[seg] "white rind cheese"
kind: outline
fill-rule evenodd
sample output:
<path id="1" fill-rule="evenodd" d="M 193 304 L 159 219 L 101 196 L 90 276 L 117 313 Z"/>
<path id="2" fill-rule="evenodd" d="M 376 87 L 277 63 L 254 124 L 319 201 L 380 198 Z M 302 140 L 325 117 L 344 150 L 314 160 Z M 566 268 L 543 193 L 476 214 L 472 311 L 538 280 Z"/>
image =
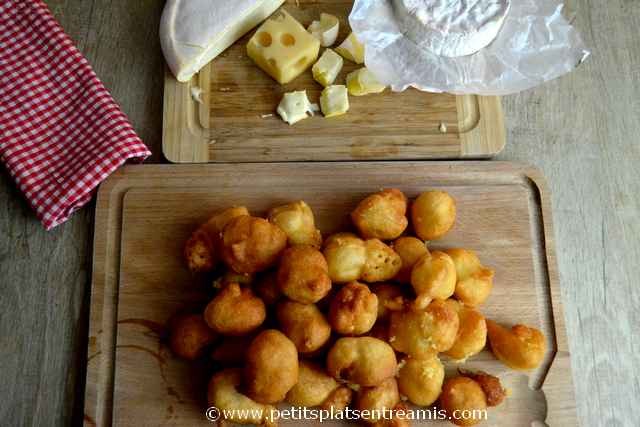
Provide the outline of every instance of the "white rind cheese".
<path id="1" fill-rule="evenodd" d="M 419 46 L 438 55 L 446 57 L 459 57 L 473 54 L 492 43 L 499 34 L 510 8 L 510 0 L 392 0 L 393 9 L 403 34 Z"/>
<path id="2" fill-rule="evenodd" d="M 172 72 L 180 82 L 187 82 L 203 67 L 244 35 L 263 21 L 285 2 L 283 0 L 167 0 L 163 13 L 160 26 L 160 41 L 165 58 Z"/>
<path id="3" fill-rule="evenodd" d="M 334 45 L 338 37 L 340 24 L 338 18 L 330 14 L 322 13 L 319 21 L 313 21 L 308 30 L 314 37 L 320 41 L 322 47 L 329 47 Z"/>

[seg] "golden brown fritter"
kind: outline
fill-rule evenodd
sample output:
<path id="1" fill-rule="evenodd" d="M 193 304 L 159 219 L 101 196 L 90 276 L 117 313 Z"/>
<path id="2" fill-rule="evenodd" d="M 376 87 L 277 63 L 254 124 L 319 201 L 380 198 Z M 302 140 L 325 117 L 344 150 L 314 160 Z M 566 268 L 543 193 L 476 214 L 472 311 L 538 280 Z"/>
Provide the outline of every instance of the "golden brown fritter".
<path id="1" fill-rule="evenodd" d="M 366 285 L 356 282 L 351 282 L 340 289 L 333 298 L 330 304 L 329 315 L 329 321 L 333 330 L 338 333 L 344 335 L 361 335 L 371 330 L 376 320 L 378 313 L 378 301 L 377 297 Z"/>
<path id="2" fill-rule="evenodd" d="M 499 360 L 509 367 L 516 370 L 528 370 L 537 368 L 543 361 L 546 351 L 546 340 L 542 332 L 537 329 L 518 324 L 508 329 L 492 321 L 487 319 L 487 323 L 488 337 L 492 351 Z"/>
<path id="3" fill-rule="evenodd" d="M 397 361 L 393 349 L 385 342 L 372 337 L 347 337 L 338 339 L 327 355 L 327 372 L 338 380 L 343 380 L 363 386 L 376 386 L 395 375 L 397 367 Z"/>
<path id="4" fill-rule="evenodd" d="M 390 247 L 378 239 L 370 239 L 365 242 L 366 254 L 366 259 L 361 276 L 361 280 L 370 283 L 381 282 L 390 280 L 396 276 L 402 266 L 402 262 L 399 255 L 393 251 Z"/>
<path id="5" fill-rule="evenodd" d="M 452 423 L 461 426 L 470 426 L 475 425 L 485 419 L 483 411 L 487 409 L 486 397 L 480 385 L 470 378 L 461 376 L 458 376 L 445 381 L 440 399 L 440 407 L 445 410 Z"/>
<path id="6" fill-rule="evenodd" d="M 339 233 L 331 236 L 326 240 L 323 252 L 327 262 L 329 270 L 329 276 L 334 283 L 346 283 L 360 279 L 367 259 L 367 249 L 364 241 L 352 233 Z"/>
<path id="7" fill-rule="evenodd" d="M 429 254 L 424 256 L 417 261 L 412 270 L 411 277 L 411 283 L 417 296 L 415 303 L 416 307 L 420 309 L 425 308 L 433 299 L 445 300 L 452 296 L 455 290 L 456 284 L 456 271 L 455 266 L 451 258 L 446 253 L 438 251 L 434 251 Z"/>
<path id="8" fill-rule="evenodd" d="M 349 406 L 352 400 L 353 395 L 353 391 L 349 387 L 345 386 L 341 386 L 331 392 L 327 398 L 320 406 L 321 409 L 328 410 L 337 413 L 342 412 L 345 408 Z"/>
<path id="9" fill-rule="evenodd" d="M 453 260 L 456 270 L 457 280 L 455 292 L 455 297 L 466 305 L 471 307 L 475 307 L 484 303 L 492 291 L 494 272 L 490 269 L 483 266 L 474 251 L 462 249 L 450 249 L 445 251 Z"/>
<path id="10" fill-rule="evenodd" d="M 287 236 L 280 228 L 264 219 L 250 216 L 239 216 L 231 220 L 224 228 L 222 235 L 222 259 L 230 268 L 239 273 L 251 274 L 265 270 L 275 264 L 287 244 Z"/>
<path id="11" fill-rule="evenodd" d="M 382 420 L 387 416 L 387 411 L 391 411 L 400 401 L 400 396 L 398 390 L 398 385 L 395 378 L 389 378 L 377 386 L 371 387 L 362 387 L 356 394 L 356 408 L 364 415 L 363 420 L 370 423 Z"/>
<path id="12" fill-rule="evenodd" d="M 286 300 L 279 303 L 276 312 L 277 318 L 281 329 L 284 333 L 295 345 L 299 353 L 305 354 L 312 353 L 320 349 L 329 340 L 331 333 L 331 327 L 322 312 L 313 304 L 304 304 L 293 301 Z"/>
<path id="13" fill-rule="evenodd" d="M 439 239 L 445 235 L 453 227 L 456 217 L 456 204 L 454 200 L 448 193 L 441 191 L 429 191 L 421 194 L 412 204 L 411 211 L 412 225 L 417 236 L 421 239 L 427 241 Z"/>
<path id="14" fill-rule="evenodd" d="M 403 309 L 406 301 L 406 297 L 403 289 L 401 285 L 396 284 L 378 283 L 371 287 L 372 290 L 378 298 L 378 312 L 377 321 L 384 321 L 388 320 L 391 311 L 399 311 Z"/>
<path id="15" fill-rule="evenodd" d="M 298 245 L 289 248 L 283 253 L 278 271 L 278 282 L 280 289 L 284 295 L 295 301 L 307 304 L 316 303 L 327 295 L 331 289 L 332 284 L 328 272 L 328 266 L 324 257 L 320 251 L 310 246 Z"/>
<path id="16" fill-rule="evenodd" d="M 457 312 L 460 321 L 458 333 L 454 345 L 444 353 L 450 357 L 457 360 L 464 360 L 479 353 L 485 347 L 487 338 L 487 328 L 485 319 L 483 315 L 477 311 L 465 306 L 461 303 L 451 299 L 446 301 L 446 304 Z"/>
<path id="17" fill-rule="evenodd" d="M 481 371 L 479 371 L 474 373 L 468 372 L 461 373 L 461 375 L 469 377 L 478 383 L 486 395 L 487 406 L 492 407 L 500 405 L 506 397 L 506 391 L 502 386 L 500 379 L 496 377 Z"/>
<path id="18" fill-rule="evenodd" d="M 402 264 L 401 268 L 397 275 L 394 277 L 394 281 L 409 284 L 411 280 L 411 274 L 413 267 L 418 260 L 429 253 L 425 242 L 415 237 L 406 236 L 399 238 L 392 243 L 391 248 L 400 256 Z"/>
<path id="19" fill-rule="evenodd" d="M 211 217 L 207 222 L 203 224 L 191 235 L 186 244 L 184 250 L 184 256 L 190 270 L 194 272 L 205 272 L 212 271 L 220 260 L 220 234 L 227 223 L 232 219 L 238 216 L 248 216 L 250 212 L 244 207 L 234 207 L 223 211 Z"/>
<path id="20" fill-rule="evenodd" d="M 242 288 L 236 283 L 232 283 L 220 291 L 206 307 L 204 315 L 206 321 L 210 328 L 222 335 L 238 336 L 247 334 L 256 329 L 263 323 L 266 317 L 266 307 L 262 300 L 253 294 L 249 288 Z"/>
<path id="21" fill-rule="evenodd" d="M 309 245 L 320 249 L 322 242 L 322 237 L 320 231 L 316 228 L 314 215 L 310 207 L 303 201 L 299 201 L 276 207 L 271 209 L 268 214 L 269 221 L 277 225 L 287 234 L 290 245 Z"/>
<path id="22" fill-rule="evenodd" d="M 380 420 L 370 424 L 373 427 L 410 427 L 412 417 L 409 412 L 409 407 L 401 401 L 393 409 L 391 413 L 391 418 L 389 419 Z"/>
<path id="23" fill-rule="evenodd" d="M 400 393 L 405 396 L 414 404 L 420 406 L 428 406 L 433 404 L 438 398 L 441 392 L 445 374 L 444 366 L 436 355 L 424 359 L 406 358 L 401 362 L 398 377 L 398 382 Z"/>
<path id="24" fill-rule="evenodd" d="M 287 394 L 286 399 L 289 404 L 300 407 L 315 407 L 323 404 L 340 385 L 335 379 L 327 374 L 322 367 L 314 363 L 306 361 L 300 361 L 299 370 L 299 378 L 297 383 Z"/>
<path id="25" fill-rule="evenodd" d="M 187 314 L 178 316 L 171 320 L 170 335 L 170 346 L 174 354 L 188 360 L 195 360 L 203 353 L 204 349 L 216 339 L 216 333 L 208 327 L 201 314 Z"/>
<path id="26" fill-rule="evenodd" d="M 226 421 L 244 424 L 264 425 L 266 427 L 275 427 L 275 423 L 269 418 L 274 408 L 269 405 L 264 405 L 254 401 L 239 391 L 242 381 L 242 369 L 226 369 L 215 374 L 211 379 L 208 386 L 208 402 L 209 406 L 218 408 L 222 413 L 227 415 Z"/>
<path id="27" fill-rule="evenodd" d="M 363 238 L 368 239 L 375 238 L 383 240 L 390 240 L 399 237 L 407 227 L 408 221 L 406 216 L 407 210 L 407 198 L 400 190 L 394 189 L 387 189 L 369 196 L 360 202 L 356 209 L 351 213 L 351 217 L 354 224 Z"/>
<path id="28" fill-rule="evenodd" d="M 390 342 L 394 349 L 418 359 L 428 358 L 440 352 L 449 350 L 453 345 L 457 336 L 459 325 L 459 321 L 457 313 L 442 301 L 435 300 L 424 310 L 407 309 L 391 313 L 390 330 Z"/>
<path id="29" fill-rule="evenodd" d="M 246 362 L 244 370 L 244 383 L 247 396 L 259 403 L 271 404 L 283 401 L 286 395 L 295 385 L 298 381 L 299 371 L 298 353 L 293 342 L 280 332 L 273 329 L 262 331 L 253 341 L 247 350 Z"/>

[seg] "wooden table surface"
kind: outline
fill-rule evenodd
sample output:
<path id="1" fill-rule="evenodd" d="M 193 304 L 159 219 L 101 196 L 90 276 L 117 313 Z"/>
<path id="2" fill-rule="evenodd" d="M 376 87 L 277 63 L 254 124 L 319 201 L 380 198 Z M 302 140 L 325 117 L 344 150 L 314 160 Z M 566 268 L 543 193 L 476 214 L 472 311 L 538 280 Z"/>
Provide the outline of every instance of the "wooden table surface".
<path id="1" fill-rule="evenodd" d="M 569 6 L 583 35 L 594 54 L 579 71 L 532 91 L 504 98 L 508 136 L 507 148 L 498 159 L 527 162 L 543 169 L 553 196 L 558 257 L 580 421 L 582 425 L 633 426 L 640 417 L 638 406 L 640 357 L 640 287 L 637 282 L 640 270 L 640 0 L 571 0 Z M 3 425 L 67 425 L 81 422 L 86 345 L 92 235 L 93 204 L 77 213 L 70 222 L 49 233 L 44 231 L 3 169 L 0 173 L 0 391 L 0 419 Z M 157 32 L 163 2 L 156 0 L 46 0 L 52 10 L 132 120 L 137 132 L 154 150 L 152 161 L 161 161 L 161 139 L 163 64 Z"/>

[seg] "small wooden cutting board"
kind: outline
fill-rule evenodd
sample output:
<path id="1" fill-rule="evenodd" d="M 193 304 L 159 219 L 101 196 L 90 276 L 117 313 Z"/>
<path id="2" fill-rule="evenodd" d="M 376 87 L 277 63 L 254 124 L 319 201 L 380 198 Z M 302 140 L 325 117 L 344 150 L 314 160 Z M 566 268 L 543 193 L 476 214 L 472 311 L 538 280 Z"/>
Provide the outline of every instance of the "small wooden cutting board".
<path id="1" fill-rule="evenodd" d="M 450 234 L 430 247 L 463 247 L 476 250 L 484 264 L 496 270 L 494 292 L 481 310 L 487 317 L 506 324 L 519 322 L 542 329 L 548 339 L 548 354 L 542 366 L 524 376 L 508 370 L 487 350 L 470 359 L 463 368 L 484 370 L 500 377 L 512 393 L 502 406 L 490 410 L 486 425 L 518 427 L 536 422 L 553 426 L 577 426 L 570 360 L 558 281 L 549 195 L 539 171 L 522 165 L 497 162 L 362 162 L 358 163 L 248 164 L 169 166 L 156 165 L 128 166 L 114 174 L 100 189 L 97 204 L 85 408 L 85 425 L 209 425 L 204 415 L 209 363 L 187 364 L 174 357 L 159 338 L 169 317 L 184 306 L 200 306 L 207 303 L 197 279 L 182 265 L 182 246 L 192 230 L 213 212 L 234 205 L 245 205 L 257 215 L 282 202 L 303 199 L 314 209 L 319 228 L 327 235 L 348 225 L 348 213 L 366 195 L 381 188 L 397 187 L 413 198 L 424 190 L 438 188 L 451 192 L 458 204 L 458 221 Z M 461 366 L 446 362 L 450 370 Z M 423 423 L 445 427 L 449 423 Z"/>
<path id="2" fill-rule="evenodd" d="M 452 158 L 487 158 L 498 154 L 505 146 L 505 128 L 500 98 L 427 93 L 412 89 L 397 94 L 388 90 L 381 94 L 350 98 L 351 109 L 348 114 L 327 120 L 319 114 L 290 127 L 277 116 L 276 109 L 284 93 L 297 90 L 306 90 L 312 103 L 318 103 L 322 87 L 313 80 L 310 70 L 283 87 L 265 74 L 246 56 L 246 45 L 252 31 L 216 58 L 188 83 L 179 83 L 167 70 L 165 77 L 163 136 L 163 153 L 169 161 L 178 163 L 294 161 L 379 160 Z M 323 12 L 333 14 L 341 20 L 340 42 L 349 35 L 348 16 L 354 2 L 350 0 L 289 1 L 282 7 L 307 26 Z M 363 66 L 345 60 L 345 66 L 335 84 L 343 84 L 348 73 Z M 195 88 L 201 91 L 201 102 L 197 102 L 193 92 Z"/>

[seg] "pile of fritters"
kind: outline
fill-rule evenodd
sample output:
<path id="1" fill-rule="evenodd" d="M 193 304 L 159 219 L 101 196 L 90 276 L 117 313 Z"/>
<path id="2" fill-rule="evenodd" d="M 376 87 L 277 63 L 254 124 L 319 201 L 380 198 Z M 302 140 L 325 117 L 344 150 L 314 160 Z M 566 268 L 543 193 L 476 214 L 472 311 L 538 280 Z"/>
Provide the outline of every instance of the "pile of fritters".
<path id="1" fill-rule="evenodd" d="M 399 189 L 387 189 L 366 197 L 350 214 L 354 229 L 322 238 L 311 209 L 303 200 L 270 209 L 265 219 L 252 216 L 246 207 L 232 207 L 216 214 L 193 232 L 183 250 L 188 268 L 196 274 L 211 273 L 223 263 L 225 270 L 215 281 L 218 291 L 202 313 L 179 314 L 171 322 L 171 347 L 175 354 L 188 360 L 209 356 L 216 371 L 209 383 L 208 403 L 223 410 L 258 409 L 265 415 L 259 419 L 230 419 L 239 423 L 274 424 L 267 417 L 272 406 L 284 401 L 294 406 L 317 407 L 339 411 L 348 406 L 373 414 L 385 408 L 393 414 L 401 414 L 406 402 L 423 407 L 438 406 L 452 416 L 456 410 L 482 410 L 501 403 L 506 395 L 498 378 L 482 372 L 464 372 L 447 379 L 441 356 L 462 362 L 484 350 L 488 340 L 493 354 L 508 367 L 524 371 L 538 367 L 546 354 L 545 338 L 539 330 L 518 324 L 509 329 L 485 318 L 478 309 L 491 294 L 494 273 L 470 250 L 458 248 L 430 252 L 427 244 L 444 236 L 455 225 L 456 205 L 451 195 L 442 191 L 426 191 L 411 203 Z M 373 426 L 406 426 L 410 422 L 399 415 L 393 419 L 362 419 Z M 458 425 L 474 425 L 481 419 L 470 418 L 451 420 Z"/>

